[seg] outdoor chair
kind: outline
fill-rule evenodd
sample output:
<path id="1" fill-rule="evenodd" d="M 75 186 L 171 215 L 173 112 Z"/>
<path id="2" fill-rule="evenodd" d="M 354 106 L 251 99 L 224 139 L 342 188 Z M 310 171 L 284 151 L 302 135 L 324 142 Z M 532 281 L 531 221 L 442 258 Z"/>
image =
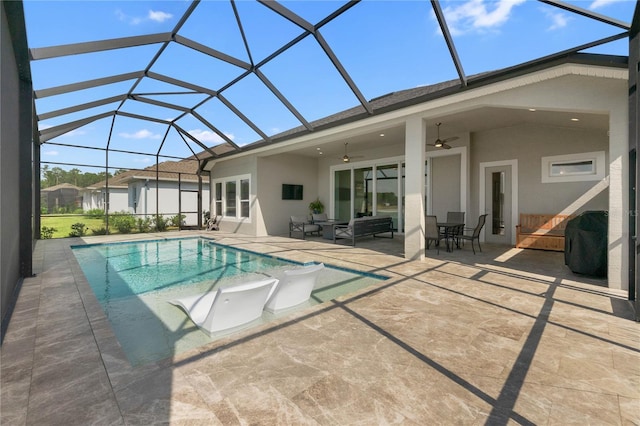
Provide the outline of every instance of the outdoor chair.
<path id="1" fill-rule="evenodd" d="M 207 223 L 206 230 L 209 231 L 215 230 L 219 230 L 219 228 L 220 216 L 216 215 L 212 218 L 208 218 Z"/>
<path id="2" fill-rule="evenodd" d="M 301 268 L 284 271 L 269 297 L 265 306 L 265 310 L 272 312 L 276 312 L 299 305 L 309 300 L 311 293 L 315 286 L 319 274 L 325 268 L 323 263 L 306 266 Z"/>
<path id="3" fill-rule="evenodd" d="M 209 334 L 231 329 L 251 322 L 261 317 L 267 299 L 278 281 L 275 277 L 231 287 L 222 287 L 215 291 L 181 298 L 169 301 L 169 303 L 181 307 L 195 324 Z"/>
<path id="4" fill-rule="evenodd" d="M 444 239 L 446 240 L 447 236 L 441 233 L 437 224 L 437 216 L 433 215 L 426 215 L 425 218 L 425 231 L 426 249 L 429 249 L 432 242 L 434 242 L 437 250 L 437 254 L 439 254 L 439 249 L 440 241 Z"/>
<path id="5" fill-rule="evenodd" d="M 456 212 L 448 211 L 447 216 L 446 223 L 460 223 L 461 225 L 452 229 L 452 234 L 448 237 L 451 237 L 455 243 L 458 248 L 460 247 L 460 237 L 464 232 L 465 212 Z"/>
<path id="6" fill-rule="evenodd" d="M 315 233 L 319 236 L 323 228 L 320 225 L 314 224 L 305 216 L 291 216 L 289 224 L 289 238 L 291 238 L 294 232 L 298 232 L 302 233 L 302 239 L 305 239 L 306 234 L 311 234 Z"/>
<path id="7" fill-rule="evenodd" d="M 325 222 L 329 221 L 328 217 L 326 213 L 319 213 L 315 214 L 316 213 L 312 214 L 312 222 L 315 223 L 321 222 Z"/>
<path id="8" fill-rule="evenodd" d="M 479 240 L 479 236 L 482 229 L 485 224 L 486 220 L 487 214 L 484 214 L 479 216 L 478 222 L 471 235 L 462 234 L 458 237 L 463 240 L 471 241 L 473 253 L 475 254 L 474 241 L 478 242 L 479 249 L 481 252 L 481 248 Z"/>

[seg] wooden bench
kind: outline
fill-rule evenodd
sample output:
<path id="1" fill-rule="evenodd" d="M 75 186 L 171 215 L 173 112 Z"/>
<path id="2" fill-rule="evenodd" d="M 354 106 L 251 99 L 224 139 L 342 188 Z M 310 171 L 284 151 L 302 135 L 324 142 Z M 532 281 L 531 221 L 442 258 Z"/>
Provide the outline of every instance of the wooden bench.
<path id="1" fill-rule="evenodd" d="M 391 233 L 391 238 L 393 238 L 393 219 L 389 216 L 366 216 L 352 219 L 347 225 L 334 225 L 333 240 L 335 244 L 337 239 L 350 239 L 353 246 L 355 246 L 355 241 L 357 237 L 368 236 L 377 236 L 377 234 L 386 233 Z"/>
<path id="2" fill-rule="evenodd" d="M 516 227 L 516 247 L 520 248 L 539 249 L 543 250 L 564 251 L 565 241 L 565 230 L 567 223 L 574 215 L 556 214 L 526 214 L 520 213 L 520 223 Z"/>

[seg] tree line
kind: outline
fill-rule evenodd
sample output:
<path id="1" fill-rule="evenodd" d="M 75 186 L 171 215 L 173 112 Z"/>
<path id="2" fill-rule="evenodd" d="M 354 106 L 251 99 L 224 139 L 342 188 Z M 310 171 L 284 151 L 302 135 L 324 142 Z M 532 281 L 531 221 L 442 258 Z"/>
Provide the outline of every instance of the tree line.
<path id="1" fill-rule="evenodd" d="M 83 172 L 79 169 L 75 168 L 69 170 L 65 170 L 59 167 L 55 167 L 51 168 L 46 164 L 41 167 L 41 189 L 50 187 L 61 184 L 66 183 L 82 188 L 86 187 L 98 182 L 105 180 L 107 176 L 110 178 L 114 176 L 110 173 L 100 172 L 99 173 Z M 113 174 L 117 175 L 125 170 L 118 170 Z"/>

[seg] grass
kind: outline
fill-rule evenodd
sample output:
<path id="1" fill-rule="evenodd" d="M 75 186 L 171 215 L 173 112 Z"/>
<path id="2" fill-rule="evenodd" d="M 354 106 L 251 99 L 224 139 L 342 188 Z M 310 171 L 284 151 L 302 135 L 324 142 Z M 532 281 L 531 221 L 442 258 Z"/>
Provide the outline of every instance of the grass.
<path id="1" fill-rule="evenodd" d="M 93 235 L 91 229 L 99 229 L 104 227 L 104 220 L 100 218 L 94 218 L 82 215 L 41 215 L 41 227 L 47 227 L 56 229 L 51 238 L 63 238 L 68 237 L 72 230 L 71 225 L 78 223 L 82 223 L 86 225 L 86 235 Z"/>

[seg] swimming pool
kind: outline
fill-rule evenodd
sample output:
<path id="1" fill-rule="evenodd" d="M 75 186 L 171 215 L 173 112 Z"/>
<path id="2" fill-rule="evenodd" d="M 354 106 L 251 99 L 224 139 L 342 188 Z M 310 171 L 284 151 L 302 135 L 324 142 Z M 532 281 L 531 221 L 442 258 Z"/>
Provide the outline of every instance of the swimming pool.
<path id="1" fill-rule="evenodd" d="M 82 270 L 105 313 L 119 342 L 132 365 L 140 365 L 165 358 L 205 344 L 221 336 L 211 337 L 197 328 L 181 309 L 168 303 L 170 299 L 208 291 L 215 291 L 218 287 L 237 285 L 252 279 L 278 274 L 302 264 L 283 259 L 226 246 L 205 238 L 194 237 L 174 239 L 72 246 L 72 250 Z M 338 268 L 325 264 L 326 268 L 321 273 L 310 301 L 301 308 L 324 302 L 379 282 L 387 277 Z M 262 319 L 251 325 L 256 325 L 271 321 L 292 311 L 277 315 L 264 312 Z"/>

